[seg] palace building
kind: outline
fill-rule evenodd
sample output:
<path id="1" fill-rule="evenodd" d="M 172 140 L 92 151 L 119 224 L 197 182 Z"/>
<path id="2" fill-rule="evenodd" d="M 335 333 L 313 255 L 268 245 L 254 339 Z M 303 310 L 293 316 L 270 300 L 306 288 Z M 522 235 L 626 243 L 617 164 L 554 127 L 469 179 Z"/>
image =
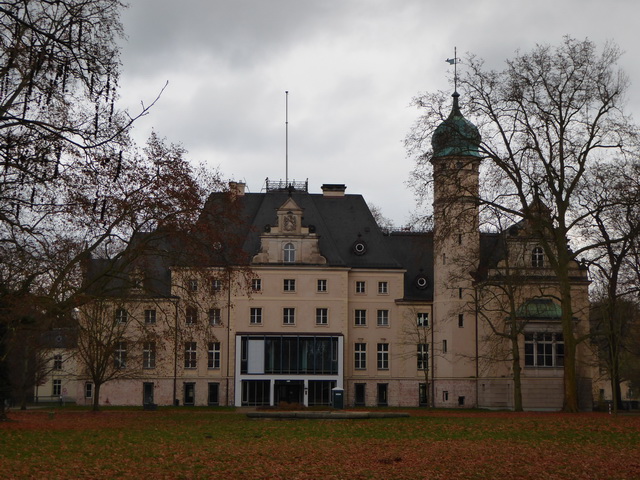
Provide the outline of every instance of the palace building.
<path id="1" fill-rule="evenodd" d="M 452 113 L 433 134 L 434 200 L 434 231 L 425 232 L 382 232 L 362 196 L 347 193 L 345 184 L 324 184 L 320 193 L 310 193 L 308 183 L 267 181 L 265 191 L 250 194 L 243 183 L 231 182 L 231 193 L 213 193 L 204 208 L 200 222 L 212 222 L 224 196 L 238 215 L 230 230 L 244 260 L 229 262 L 224 253 L 231 248 L 222 238 L 210 243 L 191 261 L 183 243 L 165 238 L 156 241 L 153 252 L 138 259 L 96 293 L 101 308 L 80 309 L 80 321 L 120 324 L 123 338 L 114 344 L 112 367 L 119 372 L 100 387 L 100 403 L 116 405 L 152 404 L 266 406 L 284 403 L 308 406 L 330 405 L 335 394 L 342 397 L 345 406 L 405 406 L 513 408 L 514 370 L 508 320 L 516 320 L 524 409 L 558 410 L 562 407 L 564 350 L 556 281 L 533 229 L 524 221 L 494 233 L 480 233 L 477 200 L 480 161 L 478 130 L 462 116 L 454 93 Z M 41 390 L 81 403 L 90 403 L 96 392 L 84 362 L 71 347 L 59 350 L 60 363 Z M 572 274 L 575 321 L 578 331 L 588 328 L 588 282 L 586 269 L 576 264 Z M 582 408 L 591 408 L 591 364 L 588 350 L 578 347 L 578 372 Z M 104 270 L 104 262 L 95 262 L 89 273 Z M 540 203 L 540 216 L 548 213 Z"/>

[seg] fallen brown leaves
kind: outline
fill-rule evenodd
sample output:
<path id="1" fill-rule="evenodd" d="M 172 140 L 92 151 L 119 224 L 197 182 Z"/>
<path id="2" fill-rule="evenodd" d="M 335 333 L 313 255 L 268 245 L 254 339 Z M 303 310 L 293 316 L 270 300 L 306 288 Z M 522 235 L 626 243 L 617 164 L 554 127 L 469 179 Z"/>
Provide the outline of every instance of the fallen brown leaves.
<path id="1" fill-rule="evenodd" d="M 526 478 L 563 479 L 640 479 L 640 417 L 587 414 L 463 412 L 412 410 L 409 419 L 343 420 L 297 420 L 287 421 L 249 420 L 242 414 L 214 412 L 203 409 L 168 409 L 155 412 L 129 411 L 105 411 L 97 414 L 83 411 L 36 411 L 11 413 L 11 421 L 0 425 L 0 477 L 5 478 L 138 478 L 148 476 L 155 478 L 264 478 L 445 479 Z"/>

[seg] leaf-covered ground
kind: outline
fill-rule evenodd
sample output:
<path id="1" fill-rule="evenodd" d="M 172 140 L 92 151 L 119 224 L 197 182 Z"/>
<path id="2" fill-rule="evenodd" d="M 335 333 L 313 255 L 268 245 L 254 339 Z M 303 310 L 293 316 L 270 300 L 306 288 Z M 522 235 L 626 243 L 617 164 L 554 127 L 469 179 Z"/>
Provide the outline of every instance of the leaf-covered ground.
<path id="1" fill-rule="evenodd" d="M 251 419 L 234 410 L 180 409 L 167 408 L 152 412 L 133 410 L 108 410 L 97 413 L 81 410 L 36 410 L 10 413 L 11 421 L 0 423 L 0 478 L 243 478 L 458 479 L 530 478 L 544 479 L 640 479 L 640 416 L 615 416 L 606 414 L 512 413 L 410 410 L 411 418 L 347 420 L 277 420 Z"/>

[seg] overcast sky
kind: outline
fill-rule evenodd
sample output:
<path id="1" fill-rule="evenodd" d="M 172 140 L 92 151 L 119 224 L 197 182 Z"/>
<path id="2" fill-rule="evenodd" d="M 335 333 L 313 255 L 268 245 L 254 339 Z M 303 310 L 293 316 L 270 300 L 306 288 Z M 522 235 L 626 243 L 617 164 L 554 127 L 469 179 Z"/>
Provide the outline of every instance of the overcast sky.
<path id="1" fill-rule="evenodd" d="M 612 39 L 626 52 L 620 65 L 630 77 L 629 107 L 637 121 L 640 111 L 640 4 L 639 0 L 463 0 L 456 1 L 404 0 L 132 0 L 123 17 L 127 38 L 123 45 L 122 106 L 134 112 L 142 102 L 150 103 L 168 81 L 168 86 L 151 113 L 136 124 L 134 137 L 142 144 L 153 129 L 169 141 L 183 144 L 194 163 L 204 162 L 219 168 L 225 178 L 246 182 L 250 192 L 261 192 L 266 178 L 274 180 L 285 179 L 285 91 L 289 90 L 289 179 L 308 180 L 311 193 L 319 193 L 323 183 L 345 183 L 348 193 L 359 193 L 401 227 L 415 208 L 415 198 L 406 184 L 413 164 L 404 151 L 403 140 L 419 113 L 408 104 L 418 92 L 448 89 L 449 66 L 446 62 L 457 45 L 459 58 L 470 51 L 497 68 L 518 49 L 526 51 L 538 43 L 558 44 L 564 35 L 590 39 L 600 44 Z"/>

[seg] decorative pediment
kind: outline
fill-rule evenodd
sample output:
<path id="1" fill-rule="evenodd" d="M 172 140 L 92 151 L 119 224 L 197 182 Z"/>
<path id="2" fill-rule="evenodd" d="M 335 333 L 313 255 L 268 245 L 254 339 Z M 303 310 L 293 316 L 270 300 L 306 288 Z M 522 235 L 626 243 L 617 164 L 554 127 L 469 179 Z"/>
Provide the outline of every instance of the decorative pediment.
<path id="1" fill-rule="evenodd" d="M 320 254 L 319 245 L 319 238 L 313 226 L 303 226 L 303 209 L 290 197 L 276 210 L 277 226 L 266 225 L 260 238 L 261 242 L 260 252 L 253 259 L 253 263 L 278 263 L 301 264 L 326 264 L 326 258 Z"/>

